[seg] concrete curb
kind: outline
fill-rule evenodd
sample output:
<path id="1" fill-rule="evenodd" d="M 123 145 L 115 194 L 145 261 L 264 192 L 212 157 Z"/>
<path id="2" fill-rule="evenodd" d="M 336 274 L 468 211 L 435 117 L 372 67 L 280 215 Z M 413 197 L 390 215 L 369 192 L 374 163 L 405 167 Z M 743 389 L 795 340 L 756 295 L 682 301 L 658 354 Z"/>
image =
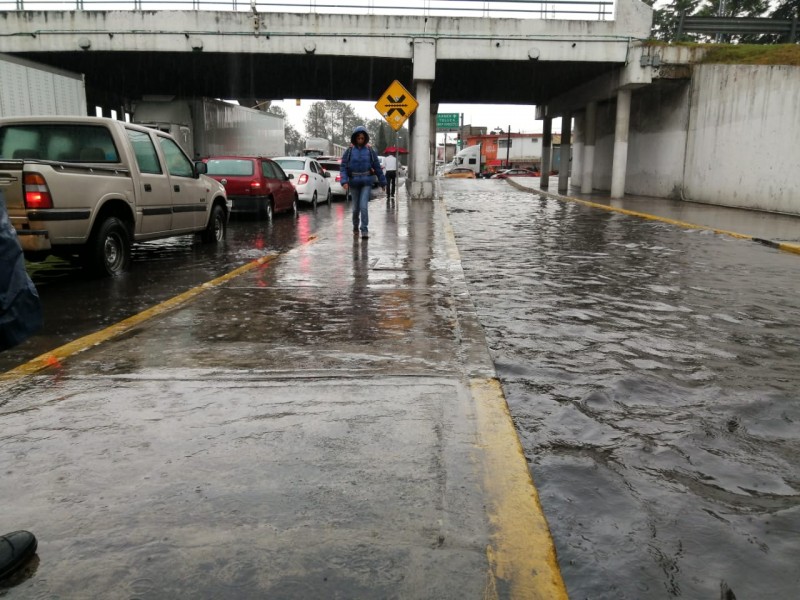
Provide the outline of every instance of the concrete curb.
<path id="1" fill-rule="evenodd" d="M 447 253 L 457 334 L 461 342 L 461 355 L 474 404 L 482 459 L 484 487 L 487 498 L 486 510 L 490 526 L 490 543 L 486 550 L 490 569 L 490 583 L 484 598 L 519 598 L 543 600 L 566 600 L 568 596 L 561 574 L 553 541 L 510 411 L 490 355 L 483 330 L 467 287 L 455 238 L 446 210 L 446 203 L 436 190 Z"/>

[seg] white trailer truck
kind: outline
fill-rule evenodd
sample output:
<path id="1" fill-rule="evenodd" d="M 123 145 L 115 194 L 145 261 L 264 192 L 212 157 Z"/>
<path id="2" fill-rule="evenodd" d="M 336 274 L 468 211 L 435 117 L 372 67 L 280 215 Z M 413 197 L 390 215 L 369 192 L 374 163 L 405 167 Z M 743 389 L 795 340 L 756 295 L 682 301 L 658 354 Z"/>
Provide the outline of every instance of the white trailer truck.
<path id="1" fill-rule="evenodd" d="M 207 98 L 168 99 L 146 98 L 134 104 L 132 119 L 134 123 L 152 127 L 172 135 L 191 158 L 198 159 L 213 156 L 281 156 L 285 154 L 285 139 L 284 120 L 279 116 L 218 100 Z"/>
<path id="2" fill-rule="evenodd" d="M 444 173 L 448 172 L 454 168 L 458 167 L 472 169 L 477 176 L 481 171 L 481 145 L 479 144 L 473 146 L 469 146 L 459 151 L 454 157 L 452 161 L 445 166 Z"/>
<path id="3" fill-rule="evenodd" d="M 87 116 L 87 105 L 84 76 L 27 60 L 0 53 L 0 117 L 41 115 L 46 116 Z"/>
<path id="4" fill-rule="evenodd" d="M 317 157 L 322 156 L 331 156 L 333 146 L 331 141 L 325 138 L 317 137 L 308 137 L 305 141 L 303 152 L 305 156 Z"/>

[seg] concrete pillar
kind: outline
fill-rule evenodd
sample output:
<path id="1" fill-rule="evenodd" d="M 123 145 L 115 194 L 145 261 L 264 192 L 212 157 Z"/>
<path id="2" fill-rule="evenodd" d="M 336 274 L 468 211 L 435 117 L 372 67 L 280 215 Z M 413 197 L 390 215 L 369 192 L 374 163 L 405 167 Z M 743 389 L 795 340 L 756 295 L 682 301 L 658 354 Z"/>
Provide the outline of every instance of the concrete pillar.
<path id="1" fill-rule="evenodd" d="M 573 187 L 580 187 L 583 173 L 583 163 L 585 116 L 584 112 L 578 112 L 574 118 L 574 126 L 572 150 L 572 160 L 570 182 Z"/>
<path id="2" fill-rule="evenodd" d="M 570 170 L 571 125 L 572 116 L 571 112 L 563 112 L 562 117 L 560 155 L 558 190 L 559 193 L 566 193 L 568 189 L 569 174 Z"/>
<path id="3" fill-rule="evenodd" d="M 596 120 L 597 102 L 591 102 L 587 105 L 585 113 L 583 156 L 583 172 L 581 182 L 581 193 L 591 193 L 593 188 L 594 159 L 596 139 Z"/>
<path id="4" fill-rule="evenodd" d="M 614 145 L 610 198 L 620 198 L 624 197 L 626 175 L 630 118 L 631 90 L 627 89 L 619 89 L 617 96 L 617 102 Z"/>
<path id="5" fill-rule="evenodd" d="M 414 167 L 413 154 L 409 154 L 407 161 L 407 167 L 406 188 L 410 196 L 410 185 L 413 180 Z M 409 135 L 408 150 L 413 153 L 413 142 L 416 117 L 416 113 L 411 116 L 407 122 L 408 123 Z"/>
<path id="6" fill-rule="evenodd" d="M 428 38 L 418 38 L 414 40 L 413 63 L 414 94 L 418 103 L 415 115 L 411 147 L 413 167 L 410 193 L 411 199 L 433 199 L 433 165 L 431 147 L 435 140 L 435 116 L 431 119 L 431 89 L 435 77 L 436 55 L 436 41 Z"/>
<path id="7" fill-rule="evenodd" d="M 438 103 L 431 104 L 429 117 L 430 121 L 429 125 L 430 129 L 430 141 L 428 150 L 429 158 L 429 169 L 428 173 L 431 178 L 433 178 L 435 171 L 436 134 L 436 120 L 438 109 Z"/>
<path id="8" fill-rule="evenodd" d="M 541 164 L 540 187 L 545 190 L 549 188 L 549 173 L 551 169 L 552 134 L 552 118 L 546 115 L 543 119 L 542 156 Z"/>
<path id="9" fill-rule="evenodd" d="M 431 135 L 430 127 L 431 123 L 429 116 L 430 112 L 431 82 L 427 81 L 417 81 L 415 88 L 415 96 L 419 105 L 417 109 L 411 150 L 413 158 L 413 171 L 411 189 L 411 198 L 428 199 L 433 199 L 433 185 L 430 173 L 430 156 L 429 152 Z"/>

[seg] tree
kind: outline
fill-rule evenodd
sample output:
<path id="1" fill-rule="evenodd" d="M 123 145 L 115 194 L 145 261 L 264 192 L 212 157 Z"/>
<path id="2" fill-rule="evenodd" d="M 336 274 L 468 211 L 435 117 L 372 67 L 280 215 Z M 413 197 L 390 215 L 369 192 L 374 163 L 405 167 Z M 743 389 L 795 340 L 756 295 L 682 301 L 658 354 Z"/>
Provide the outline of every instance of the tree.
<path id="1" fill-rule="evenodd" d="M 775 19 L 783 19 L 790 20 L 796 17 L 800 17 L 800 0 L 784 0 L 776 3 L 776 8 L 769 16 Z M 770 36 L 765 36 L 765 43 L 788 43 L 789 41 L 788 36 L 780 36 L 772 35 Z"/>
<path id="2" fill-rule="evenodd" d="M 742 17 L 760 17 L 765 15 L 768 8 L 768 4 L 767 0 L 710 0 L 696 12 L 697 16 Z M 761 35 L 736 35 L 719 35 L 715 36 L 716 41 L 731 43 L 757 43 Z"/>
<path id="3" fill-rule="evenodd" d="M 304 120 L 305 131 L 306 135 L 313 137 L 327 137 L 325 129 L 326 123 L 324 103 L 322 102 L 314 102 L 311 106 Z"/>
<path id="4" fill-rule="evenodd" d="M 266 112 L 280 117 L 284 119 L 284 127 L 285 149 L 285 154 L 292 156 L 299 154 L 303 147 L 301 134 L 293 126 L 289 121 L 284 109 L 276 106 L 270 106 Z"/>
<path id="5" fill-rule="evenodd" d="M 736 43 L 774 43 L 779 41 L 776 36 L 758 35 L 742 35 L 736 34 L 720 36 L 712 36 L 697 34 L 683 34 L 680 40 L 676 39 L 677 30 L 682 11 L 688 16 L 721 17 L 766 17 L 769 9 L 769 0 L 674 0 L 671 3 L 655 10 L 652 32 L 652 38 L 666 41 L 711 41 L 716 38 L 720 41 Z M 784 0 L 770 16 L 774 18 L 792 18 L 793 13 L 800 5 L 800 0 Z M 651 0 L 646 1 L 651 5 Z"/>
<path id="6" fill-rule="evenodd" d="M 654 10 L 654 14 L 652 32 L 652 37 L 659 40 L 668 41 L 688 41 L 694 38 L 684 34 L 681 40 L 677 40 L 676 37 L 682 11 L 687 15 L 695 14 L 702 0 L 675 0 L 670 4 Z"/>
<path id="7" fill-rule="evenodd" d="M 326 138 L 337 144 L 346 145 L 350 143 L 350 135 L 353 128 L 360 122 L 352 105 L 343 102 L 332 100 L 313 102 L 304 121 L 307 136 Z"/>

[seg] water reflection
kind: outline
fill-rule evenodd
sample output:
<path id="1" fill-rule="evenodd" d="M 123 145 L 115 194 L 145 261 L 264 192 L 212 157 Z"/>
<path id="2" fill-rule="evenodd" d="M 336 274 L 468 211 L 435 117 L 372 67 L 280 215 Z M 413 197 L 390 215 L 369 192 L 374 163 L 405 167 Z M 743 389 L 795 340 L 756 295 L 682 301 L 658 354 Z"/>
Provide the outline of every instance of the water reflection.
<path id="1" fill-rule="evenodd" d="M 795 595 L 794 562 L 800 551 L 796 533 L 800 528 L 800 409 L 796 360 L 800 346 L 800 289 L 797 257 L 723 236 L 682 229 L 507 190 L 500 200 L 482 181 L 470 190 L 448 191 L 447 200 L 470 287 L 548 516 L 571 598 L 718 598 L 723 589 L 740 598 L 789 597 Z"/>
<path id="2" fill-rule="evenodd" d="M 90 277 L 76 264 L 52 257 L 43 263 L 29 264 L 29 270 L 42 300 L 45 324 L 40 332 L 16 348 L 0 353 L 0 372 L 4 372 L 33 358 L 80 337 L 102 329 L 266 254 L 283 251 L 295 246 L 300 239 L 306 239 L 331 216 L 327 206 L 317 211 L 302 211 L 296 220 L 290 215 L 279 215 L 270 223 L 251 217 L 236 215 L 230 220 L 226 242 L 218 245 L 202 244 L 192 235 L 183 236 L 133 245 L 133 259 L 129 272 L 115 278 L 99 279 Z"/>

